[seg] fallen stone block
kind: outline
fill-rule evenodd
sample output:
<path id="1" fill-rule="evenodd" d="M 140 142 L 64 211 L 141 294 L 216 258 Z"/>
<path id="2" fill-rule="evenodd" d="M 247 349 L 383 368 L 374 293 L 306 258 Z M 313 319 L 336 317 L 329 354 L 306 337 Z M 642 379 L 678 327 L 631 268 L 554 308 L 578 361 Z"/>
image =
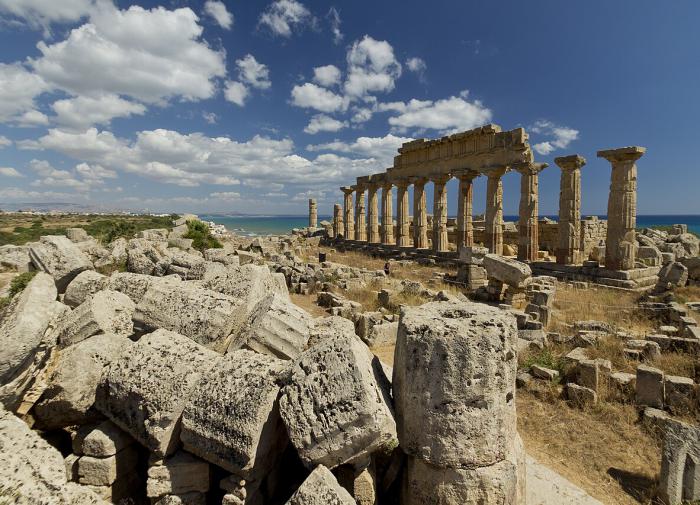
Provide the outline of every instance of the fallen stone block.
<path id="1" fill-rule="evenodd" d="M 48 385 L 39 401 L 34 407 L 34 415 L 37 425 L 43 429 L 50 430 L 68 426 L 85 424 L 96 417 L 92 409 L 95 399 L 97 387 L 104 367 L 119 356 L 132 342 L 127 338 L 111 334 L 104 334 L 94 336 L 68 348 L 61 350 L 53 365 L 53 370 L 48 379 Z"/>
<path id="2" fill-rule="evenodd" d="M 485 254 L 483 261 L 483 266 L 486 270 L 489 279 L 494 279 L 507 285 L 519 288 L 524 288 L 531 279 L 532 273 L 530 267 L 526 264 L 517 260 L 493 254 Z"/>
<path id="3" fill-rule="evenodd" d="M 210 486 L 210 465 L 206 462 L 183 450 L 179 450 L 172 456 L 164 459 L 161 464 L 150 466 L 148 470 L 147 491 L 147 496 L 152 499 L 167 495 L 182 495 L 192 493 L 206 493 Z"/>
<path id="4" fill-rule="evenodd" d="M 228 354 L 202 375 L 197 391 L 188 401 L 183 414 L 181 438 L 186 450 L 246 479 L 255 479 L 263 477 L 271 470 L 287 443 L 287 435 L 279 415 L 278 399 L 282 374 L 288 365 L 279 359 L 245 350 L 238 350 Z"/>
<path id="5" fill-rule="evenodd" d="M 20 273 L 27 272 L 33 269 L 33 265 L 29 253 L 29 245 L 19 246 L 8 244 L 6 245 L 0 246 L 0 266 L 12 269 Z"/>
<path id="6" fill-rule="evenodd" d="M 133 324 L 132 319 L 135 309 L 135 305 L 129 297 L 116 291 L 103 290 L 91 297 L 71 312 L 62 320 L 58 330 L 58 342 L 63 348 L 73 345 L 97 334 L 111 334 L 123 337 L 129 337 L 133 332 Z"/>
<path id="7" fill-rule="evenodd" d="M 661 370 L 645 365 L 640 365 L 637 367 L 636 382 L 636 404 L 658 408 L 663 408 L 664 396 L 664 374 Z"/>
<path id="8" fill-rule="evenodd" d="M 215 276 L 211 279 L 203 282 L 203 287 L 232 297 L 241 302 L 246 309 L 246 314 L 250 313 L 258 302 L 271 294 L 277 294 L 285 298 L 290 297 L 282 274 L 272 274 L 266 266 L 248 264 L 239 267 L 229 266 L 224 274 Z"/>
<path id="9" fill-rule="evenodd" d="M 86 241 L 91 239 L 90 235 L 82 228 L 70 228 L 66 230 L 65 234 L 68 239 L 76 243 Z"/>
<path id="10" fill-rule="evenodd" d="M 568 383 L 566 386 L 566 394 L 568 399 L 575 405 L 579 407 L 582 407 L 596 404 L 598 399 L 597 393 L 592 389 L 573 383 Z"/>
<path id="11" fill-rule="evenodd" d="M 105 289 L 117 291 L 126 295 L 136 304 L 139 303 L 147 291 L 152 285 L 157 284 L 167 285 L 174 289 L 181 281 L 181 277 L 172 275 L 160 278 L 152 276 L 128 272 L 114 273 L 109 279 Z"/>
<path id="12" fill-rule="evenodd" d="M 36 268 L 45 272 L 53 277 L 59 293 L 63 293 L 69 284 L 80 272 L 93 268 L 91 261 L 78 247 L 65 236 L 51 235 L 53 236 L 42 236 L 39 242 L 32 245 L 29 249 L 31 259 Z"/>
<path id="13" fill-rule="evenodd" d="M 229 296 L 210 290 L 182 283 L 175 287 L 167 284 L 153 283 L 135 308 L 134 321 L 140 329 L 151 330 L 162 328 L 182 334 L 201 344 L 221 352 L 225 350 L 229 343 L 229 335 L 237 333 L 243 323 L 245 315 L 241 308 L 241 302 Z"/>
<path id="14" fill-rule="evenodd" d="M 282 359 L 293 359 L 300 355 L 306 347 L 309 337 L 309 328 L 312 318 L 306 311 L 292 303 L 287 297 L 283 297 L 277 294 L 271 294 L 260 301 L 253 309 L 238 335 L 233 338 L 228 348 L 228 352 L 244 348 L 250 349 L 260 353 L 267 354 Z"/>
<path id="15" fill-rule="evenodd" d="M 110 421 L 106 420 L 96 426 L 83 426 L 78 430 L 73 438 L 72 443 L 73 450 L 75 454 L 89 456 L 99 458 L 104 458 L 115 455 L 124 449 L 134 444 L 133 438 Z"/>
<path id="16" fill-rule="evenodd" d="M 342 336 L 355 336 L 355 327 L 351 320 L 338 316 L 328 316 L 330 317 L 317 318 L 313 320 L 309 330 L 310 334 L 307 347 L 310 348 L 323 342 L 326 340 Z"/>
<path id="17" fill-rule="evenodd" d="M 559 371 L 551 369 L 538 365 L 531 365 L 531 371 L 532 375 L 538 378 L 550 381 L 557 379 L 559 376 Z"/>
<path id="18" fill-rule="evenodd" d="M 324 465 L 318 465 L 286 503 L 286 505 L 318 505 L 322 504 L 335 505 L 356 505 L 355 501 L 349 493 L 339 485 L 334 475 Z"/>
<path id="19" fill-rule="evenodd" d="M 154 500 L 153 505 L 206 505 L 206 493 L 192 492 L 176 495 L 166 495 Z"/>
<path id="20" fill-rule="evenodd" d="M 106 287 L 108 280 L 106 276 L 92 270 L 86 270 L 77 275 L 67 286 L 63 302 L 70 307 L 75 308 Z"/>
<path id="21" fill-rule="evenodd" d="M 114 455 L 102 458 L 87 456 L 81 456 L 78 462 L 78 482 L 82 484 L 96 486 L 110 486 L 119 478 L 123 478 L 128 474 L 133 472 L 138 460 L 138 454 L 134 447 L 130 446 L 125 448 L 121 451 Z"/>
<path id="22" fill-rule="evenodd" d="M 417 307 L 406 307 L 401 312 L 392 381 L 400 445 L 404 452 L 439 467 L 486 466 L 503 460 L 516 434 L 514 393 L 517 362 L 515 349 L 517 337 L 516 320 L 512 314 L 483 304 L 458 302 L 433 302 Z"/>
<path id="23" fill-rule="evenodd" d="M 283 389 L 280 401 L 280 411 L 291 441 L 305 465 L 310 468 L 322 463 L 331 468 L 371 454 L 377 448 L 395 438 L 396 430 L 389 392 L 389 383 L 384 375 L 380 362 L 357 337 L 340 336 L 325 341 L 305 351 L 293 364 L 288 382 Z"/>
<path id="24" fill-rule="evenodd" d="M 659 479 L 659 497 L 662 503 L 669 505 L 694 502 L 700 499 L 700 488 L 697 484 L 700 470 L 696 464 L 700 459 L 700 431 L 697 426 L 670 419 L 665 422 L 662 454 L 661 469 Z"/>
<path id="25" fill-rule="evenodd" d="M 669 408 L 672 413 L 689 413 L 693 411 L 696 404 L 696 388 L 693 379 L 686 377 L 669 375 L 665 375 L 664 380 L 664 404 Z"/>
<path id="26" fill-rule="evenodd" d="M 98 391 L 95 404 L 99 410 L 143 445 L 160 457 L 170 454 L 174 451 L 179 441 L 181 415 L 188 400 L 195 391 L 202 374 L 214 365 L 219 356 L 217 353 L 197 344 L 188 338 L 170 331 L 161 329 L 142 337 L 116 360 L 112 361 L 103 374 Z"/>

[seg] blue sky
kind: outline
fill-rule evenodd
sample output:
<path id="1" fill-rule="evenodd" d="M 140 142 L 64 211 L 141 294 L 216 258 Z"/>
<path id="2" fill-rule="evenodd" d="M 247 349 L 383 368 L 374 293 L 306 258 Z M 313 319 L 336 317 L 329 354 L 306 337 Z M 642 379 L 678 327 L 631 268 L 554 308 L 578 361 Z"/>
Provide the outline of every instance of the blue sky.
<path id="1" fill-rule="evenodd" d="M 538 160 L 551 164 L 540 176 L 540 214 L 557 214 L 560 174 L 553 157 L 577 153 L 589 160 L 583 171 L 582 205 L 584 214 L 605 213 L 610 175 L 609 163 L 595 157 L 596 150 L 631 145 L 644 145 L 649 151 L 639 162 L 638 213 L 700 213 L 700 173 L 696 146 L 700 68 L 700 3 L 694 0 L 667 2 L 644 0 L 569 2 L 546 0 L 527 2 L 405 1 L 218 1 L 0 0 L 0 205 L 19 202 L 71 202 L 100 207 L 185 212 L 305 213 L 309 196 L 318 198 L 321 215 L 343 200 L 338 187 L 390 166 L 397 147 L 407 139 L 438 136 L 494 122 L 504 129 L 526 127 Z M 519 174 L 504 177 L 504 213 L 516 214 L 519 201 Z M 475 189 L 475 211 L 484 211 L 485 181 L 478 180 Z M 448 185 L 449 212 L 456 213 L 456 180 Z"/>

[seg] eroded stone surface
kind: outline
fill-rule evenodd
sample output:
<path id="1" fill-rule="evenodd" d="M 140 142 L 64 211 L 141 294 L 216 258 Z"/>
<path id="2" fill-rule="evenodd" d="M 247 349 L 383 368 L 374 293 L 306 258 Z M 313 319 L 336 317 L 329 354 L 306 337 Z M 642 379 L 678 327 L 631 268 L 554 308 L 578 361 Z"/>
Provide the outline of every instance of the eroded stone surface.
<path id="1" fill-rule="evenodd" d="M 133 324 L 132 319 L 135 309 L 135 305 L 129 297 L 117 291 L 103 290 L 90 297 L 62 320 L 58 332 L 58 341 L 63 348 L 78 343 L 96 334 L 111 334 L 126 337 L 133 333 Z"/>
<path id="2" fill-rule="evenodd" d="M 45 272 L 53 277 L 59 292 L 63 293 L 68 285 L 80 272 L 93 268 L 91 261 L 78 247 L 65 236 L 52 235 L 41 237 L 40 241 L 31 245 L 29 251 L 31 259 L 36 268 Z"/>
<path id="3" fill-rule="evenodd" d="M 106 287 L 108 280 L 106 276 L 92 270 L 86 270 L 77 275 L 68 285 L 64 297 L 64 303 L 72 308 L 76 308 L 92 296 Z"/>
<path id="4" fill-rule="evenodd" d="M 324 465 L 318 465 L 287 502 L 286 505 L 355 505 L 355 501 L 349 493 L 339 485 L 333 474 Z"/>
<path id="5" fill-rule="evenodd" d="M 181 495 L 191 493 L 204 493 L 209 490 L 210 480 L 210 465 L 206 462 L 183 450 L 179 450 L 172 456 L 164 460 L 158 465 L 153 465 L 148 469 L 147 494 L 148 498 L 155 498 L 167 495 Z"/>

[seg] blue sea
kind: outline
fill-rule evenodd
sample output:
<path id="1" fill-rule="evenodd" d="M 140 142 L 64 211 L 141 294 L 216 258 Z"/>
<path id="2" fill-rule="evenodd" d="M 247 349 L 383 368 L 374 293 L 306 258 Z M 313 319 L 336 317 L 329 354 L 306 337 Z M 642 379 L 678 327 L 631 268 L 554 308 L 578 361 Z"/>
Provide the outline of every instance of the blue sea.
<path id="1" fill-rule="evenodd" d="M 223 225 L 229 230 L 243 236 L 275 235 L 289 233 L 294 228 L 303 228 L 308 226 L 308 216 L 291 215 L 271 216 L 234 216 L 212 215 L 201 215 L 201 219 Z M 687 224 L 690 231 L 700 234 L 700 215 L 637 215 L 637 226 L 641 228 L 661 225 L 682 224 Z M 504 216 L 505 221 L 517 221 L 517 216 Z M 319 222 L 323 220 L 332 221 L 332 217 L 319 215 Z M 559 216 L 545 216 L 557 220 Z M 604 215 L 598 217 L 605 219 Z"/>

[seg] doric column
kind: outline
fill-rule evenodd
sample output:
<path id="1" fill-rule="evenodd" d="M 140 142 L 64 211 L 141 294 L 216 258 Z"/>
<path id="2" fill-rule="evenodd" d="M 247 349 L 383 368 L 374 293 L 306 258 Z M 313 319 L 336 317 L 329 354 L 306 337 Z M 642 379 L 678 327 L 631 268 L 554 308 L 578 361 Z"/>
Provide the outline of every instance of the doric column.
<path id="1" fill-rule="evenodd" d="M 447 175 L 433 177 L 434 191 L 433 222 L 433 250 L 437 252 L 444 252 L 449 251 L 449 246 L 447 228 L 447 198 L 446 183 L 451 177 Z"/>
<path id="2" fill-rule="evenodd" d="M 351 240 L 355 239 L 354 226 L 353 198 L 352 195 L 355 190 L 351 187 L 340 187 L 344 194 L 344 206 L 343 224 L 344 226 L 343 230 L 344 239 Z"/>
<path id="3" fill-rule="evenodd" d="M 538 224 L 538 180 L 540 171 L 549 166 L 545 163 L 526 163 L 514 167 L 521 175 L 521 196 L 519 208 L 518 243 L 518 260 L 523 261 L 536 261 L 538 256 L 539 247 Z"/>
<path id="4" fill-rule="evenodd" d="M 363 242 L 367 240 L 366 233 L 365 208 L 365 187 L 361 185 L 356 185 L 356 209 L 355 240 Z"/>
<path id="5" fill-rule="evenodd" d="M 425 187 L 427 179 L 423 178 L 416 178 L 413 180 L 414 188 L 413 200 L 414 212 L 414 248 L 425 249 L 428 247 L 427 231 L 427 221 Z"/>
<path id="6" fill-rule="evenodd" d="M 458 251 L 463 246 L 473 246 L 473 231 L 472 212 L 473 190 L 473 180 L 478 174 L 475 172 L 467 172 L 459 174 L 458 205 L 457 228 L 457 239 L 456 243 Z"/>
<path id="7" fill-rule="evenodd" d="M 503 219 L 502 200 L 503 192 L 501 179 L 507 170 L 507 166 L 502 168 L 492 170 L 487 173 L 487 201 L 485 217 L 485 225 L 486 245 L 491 253 L 502 255 L 503 249 Z"/>
<path id="8" fill-rule="evenodd" d="M 611 181 L 608 204 L 608 225 L 606 239 L 606 253 L 605 264 L 606 268 L 614 270 L 626 270 L 633 269 L 635 265 L 636 241 L 635 233 L 636 216 L 637 167 L 635 162 L 645 153 L 646 149 L 638 146 L 633 146 L 610 150 L 598 151 L 597 156 L 607 159 L 612 165 Z"/>
<path id="9" fill-rule="evenodd" d="M 379 187 L 375 184 L 370 184 L 368 188 L 368 243 L 380 243 L 379 224 L 379 216 L 378 195 L 377 195 Z"/>
<path id="10" fill-rule="evenodd" d="M 309 228 L 317 228 L 317 204 L 315 199 L 309 199 Z"/>
<path id="11" fill-rule="evenodd" d="M 577 155 L 571 155 L 563 157 L 557 157 L 554 161 L 562 170 L 560 181 L 559 216 L 556 261 L 560 264 L 575 264 L 579 262 L 581 215 L 581 168 L 587 163 L 584 157 Z"/>
<path id="12" fill-rule="evenodd" d="M 398 223 L 397 230 L 397 245 L 400 247 L 411 247 L 409 212 L 409 204 L 408 181 L 402 180 L 397 182 L 397 219 Z"/>
<path id="13" fill-rule="evenodd" d="M 382 244 L 392 245 L 394 244 L 393 229 L 392 188 L 392 183 L 388 183 L 382 186 L 382 219 L 381 238 Z"/>
<path id="14" fill-rule="evenodd" d="M 343 213 L 342 208 L 340 204 L 334 204 L 333 225 L 333 237 L 334 239 L 343 233 Z"/>

